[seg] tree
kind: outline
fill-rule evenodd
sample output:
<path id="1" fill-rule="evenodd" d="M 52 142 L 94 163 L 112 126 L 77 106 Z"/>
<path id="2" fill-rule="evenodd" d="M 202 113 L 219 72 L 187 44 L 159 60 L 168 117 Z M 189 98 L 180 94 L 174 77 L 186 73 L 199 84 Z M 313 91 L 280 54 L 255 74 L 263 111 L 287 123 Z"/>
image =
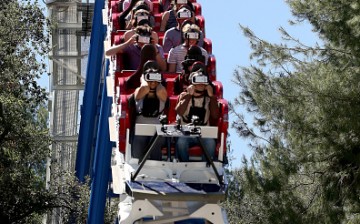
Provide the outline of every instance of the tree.
<path id="1" fill-rule="evenodd" d="M 40 87 L 36 80 L 42 75 L 46 74 L 46 64 L 45 59 L 49 50 L 49 30 L 48 22 L 36 1 L 28 0 L 21 1 L 13 0 L 0 1 L 0 130 L 0 217 L 1 223 L 40 223 L 44 214 L 54 208 L 66 208 L 65 211 L 71 214 L 77 214 L 80 220 L 86 212 L 86 205 L 89 193 L 89 186 L 79 184 L 71 173 L 59 173 L 61 181 L 51 183 L 50 188 L 46 189 L 45 175 L 46 159 L 50 154 L 49 146 L 51 142 L 47 127 L 48 113 L 46 109 L 47 93 L 45 89 Z M 62 217 L 71 217 L 65 213 Z"/>
<path id="2" fill-rule="evenodd" d="M 240 95 L 231 105 L 232 112 L 238 118 L 233 124 L 240 136 L 250 139 L 254 154 L 250 162 L 244 160 L 244 168 L 234 173 L 234 180 L 230 185 L 230 196 L 227 204 L 238 208 L 237 219 L 230 214 L 230 220 L 237 220 L 232 223 L 356 223 L 360 221 L 360 200 L 358 196 L 360 188 L 360 124 L 358 120 L 360 109 L 359 67 L 360 63 L 360 41 L 360 3 L 354 0 L 344 1 L 287 0 L 296 19 L 293 24 L 308 21 L 322 40 L 323 44 L 308 47 L 282 29 L 283 43 L 279 44 L 270 43 L 256 36 L 249 28 L 240 26 L 244 33 L 249 39 L 253 51 L 251 57 L 258 64 L 235 71 L 235 82 L 240 88 Z M 241 105 L 245 107 L 254 120 L 251 126 L 243 115 L 236 112 L 236 108 Z"/>
<path id="3" fill-rule="evenodd" d="M 0 218 L 4 223 L 19 222 L 34 213 L 40 214 L 46 206 L 46 202 L 53 200 L 54 196 L 44 190 L 44 160 L 49 152 L 48 146 L 50 142 L 46 126 L 42 117 L 38 116 L 39 110 L 44 107 L 47 96 L 45 89 L 39 87 L 36 81 L 40 74 L 45 72 L 45 63 L 38 59 L 46 54 L 48 40 L 44 32 L 45 19 L 40 9 L 32 4 L 20 4 L 16 1 L 3 1 L 0 6 L 0 72 L 1 76 L 0 85 L 0 186 L 1 207 Z"/>

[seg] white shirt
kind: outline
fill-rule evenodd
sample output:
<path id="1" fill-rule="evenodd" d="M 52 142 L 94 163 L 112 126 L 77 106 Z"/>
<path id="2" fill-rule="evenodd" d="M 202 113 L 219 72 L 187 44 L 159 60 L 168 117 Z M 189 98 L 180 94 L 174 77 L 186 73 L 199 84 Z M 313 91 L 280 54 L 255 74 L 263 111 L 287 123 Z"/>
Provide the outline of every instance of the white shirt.
<path id="1" fill-rule="evenodd" d="M 171 49 L 168 56 L 167 61 L 170 64 L 176 64 L 176 72 L 181 72 L 183 68 L 181 62 L 184 61 L 185 57 L 187 54 L 188 48 L 181 44 L 176 47 Z M 202 54 L 205 58 L 205 65 L 207 65 L 208 58 L 208 54 L 206 50 L 204 48 L 200 47 Z"/>

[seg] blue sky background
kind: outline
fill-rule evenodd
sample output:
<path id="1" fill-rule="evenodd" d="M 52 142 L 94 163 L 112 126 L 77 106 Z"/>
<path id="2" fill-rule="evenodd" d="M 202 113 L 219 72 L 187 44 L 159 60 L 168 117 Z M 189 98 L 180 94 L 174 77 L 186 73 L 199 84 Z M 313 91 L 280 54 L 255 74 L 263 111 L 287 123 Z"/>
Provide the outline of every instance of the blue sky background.
<path id="1" fill-rule="evenodd" d="M 312 44 L 319 40 L 313 32 L 312 34 L 310 25 L 305 23 L 301 25 L 294 26 L 290 26 L 288 21 L 293 18 L 289 7 L 284 0 L 226 0 L 222 1 L 208 0 L 196 0 L 202 7 L 202 13 L 205 18 L 206 37 L 212 39 L 213 47 L 213 53 L 216 57 L 217 65 L 217 79 L 223 83 L 224 89 L 224 98 L 231 102 L 239 93 L 239 88 L 232 82 L 234 70 L 239 68 L 239 66 L 248 66 L 252 63 L 249 59 L 250 51 L 249 42 L 244 36 L 239 27 L 239 23 L 243 26 L 248 27 L 260 38 L 268 41 L 277 43 L 281 42 L 281 36 L 279 30 L 280 27 L 284 27 L 290 34 L 307 44 Z M 241 159 L 243 155 L 250 159 L 252 153 L 244 140 L 239 138 L 233 129 L 229 128 L 231 147 L 233 152 L 232 156 L 236 159 L 232 161 L 232 168 L 241 166 Z M 39 81 L 41 85 L 48 88 L 49 80 L 46 74 Z M 45 7 L 42 1 L 38 2 Z M 230 116 L 230 123 L 233 119 Z"/>
<path id="2" fill-rule="evenodd" d="M 298 38 L 303 42 L 307 44 L 314 44 L 318 39 L 315 33 L 312 32 L 309 24 L 305 23 L 301 25 L 290 26 L 288 21 L 294 18 L 291 13 L 290 8 L 283 0 L 228 0 L 224 1 L 204 0 L 198 0 L 202 7 L 202 13 L 205 18 L 206 37 L 212 39 L 213 47 L 213 54 L 215 55 L 217 64 L 217 79 L 222 82 L 224 89 L 224 98 L 231 102 L 239 93 L 239 88 L 232 82 L 234 70 L 242 66 L 248 66 L 252 63 L 249 58 L 251 51 L 249 43 L 240 29 L 239 24 L 243 26 L 248 27 L 260 38 L 274 43 L 281 43 L 280 27 L 284 27 L 291 35 Z M 232 161 L 232 168 L 241 166 L 241 159 L 244 155 L 249 159 L 252 153 L 244 140 L 238 137 L 235 131 L 230 128 L 229 129 L 231 143 L 232 155 L 236 159 Z M 230 122 L 234 119 L 230 117 Z"/>

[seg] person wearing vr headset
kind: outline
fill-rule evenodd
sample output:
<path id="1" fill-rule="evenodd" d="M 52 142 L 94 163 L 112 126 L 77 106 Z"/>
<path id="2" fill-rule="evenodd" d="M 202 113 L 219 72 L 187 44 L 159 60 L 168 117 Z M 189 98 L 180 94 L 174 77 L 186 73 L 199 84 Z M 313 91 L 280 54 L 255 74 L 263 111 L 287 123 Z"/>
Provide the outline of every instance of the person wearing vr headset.
<path id="1" fill-rule="evenodd" d="M 185 57 L 184 61 L 182 61 L 183 70 L 182 70 L 181 74 L 179 74 L 175 80 L 174 90 L 174 94 L 177 95 L 181 94 L 182 92 L 186 90 L 189 85 L 191 85 L 191 82 L 189 82 L 189 78 L 191 71 L 193 65 L 197 66 L 197 64 L 205 65 L 205 58 L 202 54 L 202 53 L 201 49 L 197 46 L 195 45 L 190 47 Z M 210 86 L 211 85 L 213 83 L 209 82 Z"/>
<path id="2" fill-rule="evenodd" d="M 156 61 L 159 65 L 161 71 L 166 71 L 167 65 L 164 55 L 163 48 L 159 44 L 155 44 L 151 38 L 152 28 L 146 24 L 142 26 L 137 26 L 135 29 L 135 33 L 130 39 L 123 43 L 119 45 L 115 45 L 106 50 L 105 53 L 106 56 L 111 56 L 120 53 L 123 55 L 123 60 L 124 64 L 123 69 L 132 70 L 136 70 L 140 64 L 141 56 L 141 50 L 144 45 L 149 43 L 153 44 L 156 48 Z"/>
<path id="3" fill-rule="evenodd" d="M 134 12 L 140 9 L 144 9 L 148 11 L 150 11 L 150 8 L 148 4 L 147 4 L 142 0 L 131 0 L 130 5 L 125 8 L 123 8 L 123 3 L 121 3 L 123 10 L 118 18 L 120 27 L 118 28 L 121 30 L 127 29 L 127 28 L 132 17 L 132 14 L 134 14 Z"/>
<path id="4" fill-rule="evenodd" d="M 141 1 L 147 4 L 149 8 L 150 11 L 154 10 L 153 9 L 153 4 L 151 0 L 124 0 L 122 4 L 123 10 L 129 9 L 128 8 L 132 5 L 136 4 L 140 1 Z"/>
<path id="5" fill-rule="evenodd" d="M 194 12 L 194 8 L 192 4 L 189 0 L 174 0 L 173 3 L 173 8 L 163 13 L 160 27 L 160 31 L 166 31 L 171 28 L 177 26 L 176 15 L 181 6 L 186 5 L 190 8 L 190 10 Z"/>
<path id="6" fill-rule="evenodd" d="M 135 123 L 148 124 L 161 124 L 158 118 L 164 111 L 167 99 L 167 92 L 165 87 L 161 85 L 162 79 L 162 75 L 159 70 L 158 64 L 154 61 L 149 60 L 145 63 L 143 68 L 144 72 L 141 78 L 141 85 L 135 91 L 133 95 L 135 100 L 136 114 Z M 138 158 L 141 160 L 145 153 L 144 148 L 151 140 L 152 136 L 140 136 L 134 135 L 132 143 L 132 158 Z M 160 138 L 155 147 L 155 148 L 150 155 L 150 159 L 157 160 L 161 160 L 161 149 L 165 144 L 165 138 Z"/>
<path id="7" fill-rule="evenodd" d="M 132 26 L 130 30 L 126 31 L 123 35 L 123 41 L 125 42 L 129 40 L 135 33 L 136 32 L 135 30 L 137 26 L 140 26 L 147 25 L 151 27 L 152 27 L 149 20 L 149 16 L 150 16 L 148 11 L 144 10 L 140 9 L 142 10 L 138 10 L 134 15 L 134 17 L 131 23 L 132 23 Z M 151 33 L 151 39 L 152 39 L 154 43 L 158 44 L 158 36 L 157 32 L 153 31 Z"/>
<path id="8" fill-rule="evenodd" d="M 147 11 L 148 16 L 147 20 L 148 18 L 151 27 L 154 27 L 155 23 L 155 17 L 154 17 L 150 8 L 146 2 L 144 1 L 138 1 L 135 5 L 130 14 L 127 15 L 126 20 L 126 25 L 125 29 L 130 29 L 134 27 L 133 25 L 135 17 L 135 13 L 136 14 L 139 12 L 137 11 L 143 10 Z"/>
<path id="9" fill-rule="evenodd" d="M 194 13 L 187 5 L 184 5 L 180 7 L 181 8 L 177 11 L 176 18 L 177 22 L 177 26 L 169 29 L 165 32 L 163 42 L 163 48 L 165 53 L 169 53 L 170 49 L 179 45 L 182 43 L 181 31 L 183 26 L 187 24 L 195 24 L 195 20 Z M 202 47 L 204 42 L 204 36 L 202 31 L 200 29 L 200 37 L 197 45 Z"/>
<path id="10" fill-rule="evenodd" d="M 219 116 L 219 109 L 216 96 L 213 93 L 213 89 L 209 82 L 210 82 L 207 74 L 205 65 L 201 63 L 197 63 L 192 66 L 189 80 L 190 84 L 185 91 L 180 94 L 175 109 L 182 125 L 192 123 L 194 118 L 198 117 L 197 124 L 201 126 L 208 126 L 218 120 Z M 178 137 L 175 147 L 180 161 L 185 162 L 189 161 L 188 149 L 193 146 L 200 145 L 196 137 Z M 207 138 L 203 138 L 202 141 L 206 150 L 207 150 L 212 159 L 214 159 L 215 153 L 216 143 L 215 139 Z M 203 160 L 204 162 L 204 155 Z"/>
<path id="11" fill-rule="evenodd" d="M 192 46 L 197 45 L 200 35 L 200 30 L 198 26 L 194 24 L 187 24 L 183 26 L 182 31 L 182 36 L 183 42 L 179 45 L 174 48 L 172 48 L 169 52 L 167 60 L 168 64 L 168 71 L 171 72 L 181 72 L 183 68 L 182 63 L 184 60 L 189 48 Z M 208 54 L 206 50 L 201 47 L 200 47 L 202 54 L 205 58 L 205 65 L 207 64 L 208 58 Z"/>

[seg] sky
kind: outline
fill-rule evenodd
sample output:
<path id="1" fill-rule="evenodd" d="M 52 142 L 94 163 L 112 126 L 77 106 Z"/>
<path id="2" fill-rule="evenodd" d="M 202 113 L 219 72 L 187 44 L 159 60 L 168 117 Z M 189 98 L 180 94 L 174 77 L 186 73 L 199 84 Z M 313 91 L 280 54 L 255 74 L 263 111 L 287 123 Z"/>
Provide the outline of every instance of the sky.
<path id="1" fill-rule="evenodd" d="M 217 79 L 222 82 L 224 89 L 224 98 L 229 101 L 233 101 L 239 92 L 239 88 L 232 82 L 234 70 L 239 68 L 239 66 L 244 67 L 249 66 L 252 62 L 248 59 L 251 51 L 248 41 L 242 33 L 238 24 L 248 27 L 260 38 L 268 41 L 277 43 L 281 42 L 281 36 L 279 30 L 280 27 L 284 27 L 290 34 L 298 38 L 305 43 L 312 44 L 318 40 L 316 35 L 312 32 L 310 24 L 305 24 L 294 26 L 290 26 L 288 21 L 293 18 L 289 7 L 284 0 L 226 0 L 222 1 L 208 0 L 196 0 L 202 7 L 202 14 L 205 19 L 205 25 L 206 37 L 212 39 L 213 49 L 213 53 L 216 57 Z M 243 156 L 250 158 L 252 152 L 245 141 L 237 136 L 236 132 L 229 125 L 229 129 L 232 152 L 232 157 L 236 158 L 231 162 L 233 169 L 241 166 L 241 159 Z M 48 86 L 48 77 L 44 76 L 40 81 L 41 86 Z M 229 123 L 233 121 L 232 116 Z"/>
<path id="2" fill-rule="evenodd" d="M 202 14 L 205 18 L 205 27 L 206 37 L 212 40 L 213 48 L 213 53 L 216 58 L 217 79 L 222 82 L 224 89 L 224 98 L 228 101 L 233 101 L 240 92 L 238 86 L 232 83 L 234 71 L 240 67 L 246 67 L 255 62 L 251 62 L 249 58 L 251 51 L 249 43 L 245 36 L 241 32 L 239 24 L 243 26 L 248 27 L 260 38 L 270 42 L 277 43 L 281 43 L 281 35 L 279 31 L 279 27 L 283 27 L 293 36 L 308 44 L 314 44 L 318 39 L 315 33 L 311 31 L 311 26 L 306 23 L 295 26 L 290 26 L 288 21 L 294 18 L 291 13 L 290 8 L 284 0 L 228 0 L 224 1 L 204 0 L 196 0 L 202 7 Z M 234 129 L 230 129 L 230 123 L 234 118 L 230 117 L 229 127 L 232 155 L 235 159 L 231 163 L 231 168 L 237 168 L 241 166 L 241 157 L 251 158 L 252 152 L 248 146 L 248 142 L 246 142 L 237 135 Z"/>

